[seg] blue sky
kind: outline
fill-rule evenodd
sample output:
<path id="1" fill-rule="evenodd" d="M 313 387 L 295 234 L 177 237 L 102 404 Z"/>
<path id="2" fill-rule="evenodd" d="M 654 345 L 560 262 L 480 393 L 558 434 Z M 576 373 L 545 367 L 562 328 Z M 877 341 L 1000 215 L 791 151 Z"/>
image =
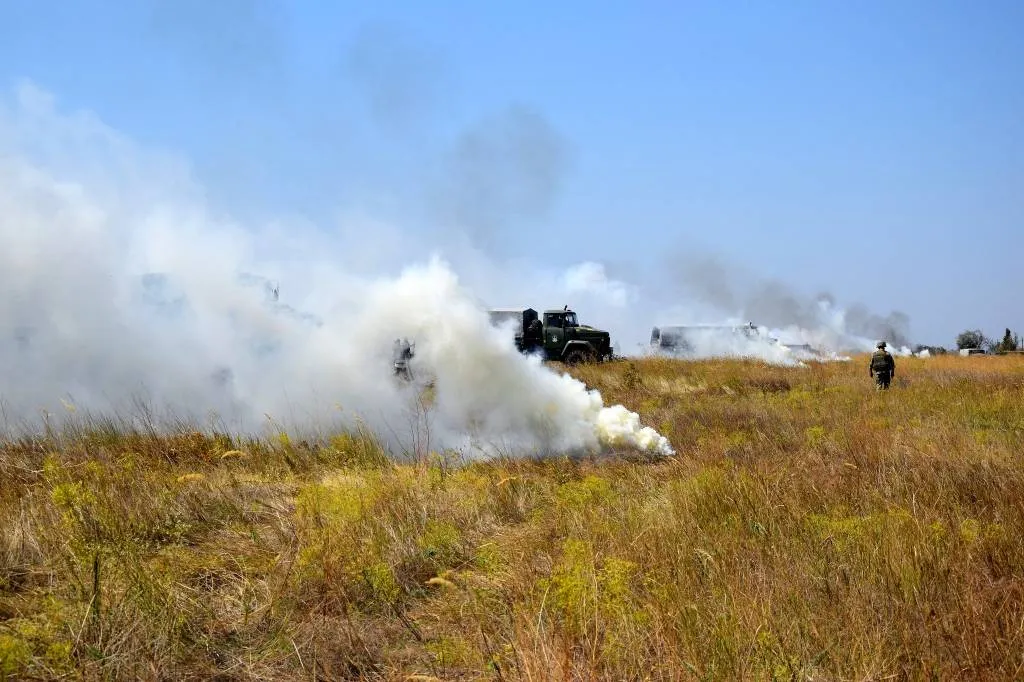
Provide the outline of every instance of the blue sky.
<path id="1" fill-rule="evenodd" d="M 240 215 L 291 211 L 327 221 L 338 207 L 358 208 L 416 230 L 435 230 L 450 213 L 452 184 L 471 185 L 480 175 L 516 190 L 492 205 L 478 236 L 494 253 L 560 266 L 594 258 L 628 278 L 663 269 L 674 253 L 707 252 L 811 294 L 824 290 L 883 314 L 895 309 L 909 314 L 915 340 L 951 345 L 958 331 L 976 326 L 997 335 L 1005 325 L 1024 331 L 1017 262 L 1024 243 L 1024 3 L 1010 2 L 717 3 L 643 2 L 595 7 L 590 3 L 340 2 L 229 0 L 41 1 L 7 0 L 0 4 L 0 78 L 7 89 L 24 77 L 53 92 L 64 106 L 86 107 L 137 141 L 187 154 L 214 202 Z M 468 166 L 451 165 L 510 119 L 526 152 L 508 168 L 472 156 Z"/>

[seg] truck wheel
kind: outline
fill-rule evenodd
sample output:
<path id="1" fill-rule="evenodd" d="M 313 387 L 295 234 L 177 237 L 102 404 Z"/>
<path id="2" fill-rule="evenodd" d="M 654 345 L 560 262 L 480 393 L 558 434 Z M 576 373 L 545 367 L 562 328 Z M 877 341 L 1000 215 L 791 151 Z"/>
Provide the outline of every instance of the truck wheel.
<path id="1" fill-rule="evenodd" d="M 575 349 L 568 352 L 565 356 L 564 362 L 568 365 L 575 365 L 589 362 L 593 359 L 591 354 L 579 349 Z"/>

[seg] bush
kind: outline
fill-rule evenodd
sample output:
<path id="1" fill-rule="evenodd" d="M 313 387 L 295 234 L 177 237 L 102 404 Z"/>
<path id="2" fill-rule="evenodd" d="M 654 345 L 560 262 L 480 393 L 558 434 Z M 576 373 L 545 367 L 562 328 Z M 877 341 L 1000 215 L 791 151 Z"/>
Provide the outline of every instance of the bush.
<path id="1" fill-rule="evenodd" d="M 967 330 L 959 334 L 956 340 L 957 348 L 961 350 L 968 349 L 975 349 L 982 348 L 987 340 L 983 333 L 979 330 Z"/>

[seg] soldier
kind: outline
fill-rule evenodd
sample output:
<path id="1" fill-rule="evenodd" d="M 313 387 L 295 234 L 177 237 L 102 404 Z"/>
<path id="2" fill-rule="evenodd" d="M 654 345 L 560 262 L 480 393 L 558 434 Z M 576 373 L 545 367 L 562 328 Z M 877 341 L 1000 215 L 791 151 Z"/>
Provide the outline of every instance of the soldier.
<path id="1" fill-rule="evenodd" d="M 875 378 L 876 386 L 876 390 L 888 390 L 891 380 L 895 372 L 895 364 L 893 356 L 886 349 L 886 341 L 881 341 L 877 343 L 877 349 L 872 355 L 869 367 L 869 375 Z"/>
<path id="2" fill-rule="evenodd" d="M 528 326 L 524 340 L 524 345 L 528 353 L 533 351 L 543 345 L 543 323 L 538 319 L 534 319 Z"/>
<path id="3" fill-rule="evenodd" d="M 407 339 L 404 338 L 395 340 L 394 345 L 393 359 L 394 363 L 394 374 L 406 380 L 412 380 L 412 373 L 409 361 L 414 355 L 414 345 Z"/>

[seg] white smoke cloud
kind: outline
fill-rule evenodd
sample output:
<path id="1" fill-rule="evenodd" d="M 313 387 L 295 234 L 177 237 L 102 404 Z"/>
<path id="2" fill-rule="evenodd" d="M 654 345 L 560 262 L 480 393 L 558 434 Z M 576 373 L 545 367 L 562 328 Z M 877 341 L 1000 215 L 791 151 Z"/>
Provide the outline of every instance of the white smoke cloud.
<path id="1" fill-rule="evenodd" d="M 806 345 L 815 349 L 820 360 L 849 360 L 848 353 L 857 353 L 872 352 L 880 339 L 866 337 L 853 331 L 848 321 L 848 311 L 827 300 L 819 300 L 817 304 L 818 314 L 812 318 L 813 326 L 805 326 L 794 324 L 772 329 L 772 334 L 786 345 Z M 890 343 L 887 348 L 892 354 L 900 356 L 912 355 L 911 349 L 904 345 L 894 345 Z"/>
<path id="2" fill-rule="evenodd" d="M 648 349 L 646 354 L 663 355 L 686 359 L 729 358 L 753 359 L 784 366 L 804 366 L 804 361 L 818 359 L 812 354 L 792 349 L 780 343 L 763 328 L 751 330 L 744 328 L 742 323 L 731 321 L 718 325 L 667 325 L 658 327 L 660 336 L 664 338 L 661 345 Z"/>
<path id="3" fill-rule="evenodd" d="M 625 445 L 670 454 L 670 444 L 622 406 L 605 407 L 599 394 L 515 351 L 511 337 L 491 327 L 480 305 L 482 294 L 498 295 L 501 284 L 481 293 L 439 257 L 398 258 L 392 245 L 408 245 L 408 236 L 357 217 L 333 231 L 292 221 L 243 226 L 210 212 L 184 161 L 138 147 L 91 116 L 62 114 L 47 93 L 25 84 L 0 109 L 0 269 L 7 285 L 0 303 L 0 394 L 6 426 L 37 418 L 41 410 L 60 411 L 63 403 L 94 412 L 139 415 L 139 401 L 167 416 L 215 421 L 218 428 L 252 432 L 271 420 L 295 430 L 331 428 L 363 421 L 399 449 L 414 447 L 408 430 L 416 403 L 414 387 L 392 378 L 392 340 L 402 336 L 416 339 L 416 370 L 435 378 L 436 400 L 430 412 L 431 447 L 470 447 L 485 453 L 575 451 Z M 561 288 L 621 305 L 619 291 L 582 284 L 570 275 Z M 530 297 L 559 276 L 530 268 L 525 279 L 537 284 Z M 477 259 L 469 274 L 494 282 L 496 268 Z M 368 273 L 368 260 L 384 260 L 399 273 Z"/>
<path id="4" fill-rule="evenodd" d="M 651 312 L 639 286 L 608 276 L 602 264 L 590 262 L 569 265 L 561 269 L 530 259 L 497 260 L 472 245 L 462 242 L 446 247 L 446 256 L 483 306 L 497 308 L 562 309 L 565 305 L 578 313 L 580 323 L 590 325 L 610 332 L 616 354 L 626 355 L 639 353 L 649 332 Z"/>
<path id="5" fill-rule="evenodd" d="M 584 293 L 597 294 L 614 306 L 623 307 L 635 302 L 637 296 L 635 288 L 621 281 L 609 278 L 602 264 L 594 262 L 586 262 L 574 266 L 567 270 L 563 277 L 565 291 L 571 294 L 580 294 Z"/>
<path id="6" fill-rule="evenodd" d="M 872 314 L 863 306 L 840 307 L 828 293 L 814 298 L 803 297 L 781 282 L 761 278 L 716 256 L 695 252 L 673 252 L 666 257 L 664 274 L 669 279 L 650 291 L 659 303 L 655 309 L 656 326 L 705 327 L 686 332 L 693 339 L 685 351 L 672 354 L 693 359 L 716 357 L 744 357 L 782 365 L 801 365 L 808 362 L 849 361 L 852 353 L 872 352 L 878 340 L 886 340 L 894 355 L 910 355 L 912 350 L 905 344 L 908 322 L 906 316 L 895 312 L 885 317 Z M 730 331 L 728 327 L 739 327 L 752 323 L 758 327 L 759 333 L 752 337 Z"/>
<path id="7" fill-rule="evenodd" d="M 727 318 L 716 323 L 655 325 L 663 333 L 683 335 L 687 341 L 683 344 L 672 344 L 646 349 L 644 355 L 664 355 L 693 360 L 716 358 L 738 358 L 758 360 L 774 365 L 804 367 L 810 362 L 828 362 L 851 361 L 850 354 L 875 351 L 876 341 L 851 334 L 843 327 L 821 326 L 808 329 L 795 325 L 779 328 L 760 326 L 752 331 L 744 330 L 746 323 L 734 318 Z M 913 354 L 908 347 L 891 347 L 887 348 L 895 356 L 907 356 Z M 720 319 L 714 315 L 704 319 Z"/>

